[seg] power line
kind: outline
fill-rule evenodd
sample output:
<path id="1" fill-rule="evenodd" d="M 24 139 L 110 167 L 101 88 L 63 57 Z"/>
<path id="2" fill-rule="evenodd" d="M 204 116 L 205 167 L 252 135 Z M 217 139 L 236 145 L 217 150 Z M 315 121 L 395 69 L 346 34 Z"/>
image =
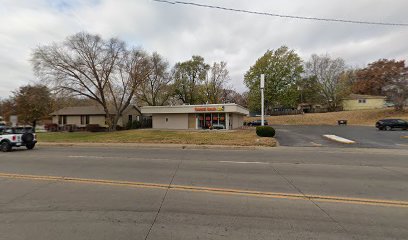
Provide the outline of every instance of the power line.
<path id="1" fill-rule="evenodd" d="M 179 1 L 161 0 L 152 0 L 152 1 L 169 4 L 176 5 L 176 4 L 185 5 L 215 9 L 227 11 L 237 12 L 251 14 L 267 16 L 274 17 L 286 18 L 304 20 L 306 20 L 332 22 L 348 23 L 355 24 L 377 25 L 390 26 L 402 26 L 407 27 L 408 23 L 402 23 L 382 22 L 366 21 L 352 20 L 344 19 L 328 18 L 308 17 L 292 15 L 285 15 L 273 13 L 253 11 L 240 9 L 222 7 L 218 6 L 211 5 L 201 4 L 190 2 Z"/>

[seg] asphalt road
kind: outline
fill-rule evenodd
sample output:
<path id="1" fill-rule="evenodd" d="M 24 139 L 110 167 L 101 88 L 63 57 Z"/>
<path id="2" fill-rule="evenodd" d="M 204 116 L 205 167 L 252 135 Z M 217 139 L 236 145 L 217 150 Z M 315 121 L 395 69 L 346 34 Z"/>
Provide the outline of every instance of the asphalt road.
<path id="1" fill-rule="evenodd" d="M 408 239 L 408 150 L 313 148 L 277 148 L 267 151 L 211 150 L 95 148 L 73 147 L 41 147 L 31 151 L 16 151 L 0 154 L 0 239 L 176 239 L 343 239 Z"/>
<path id="2" fill-rule="evenodd" d="M 355 126 L 286 126 L 281 125 L 273 127 L 276 129 L 276 137 L 281 146 L 316 147 L 314 146 L 333 147 L 362 148 L 377 148 L 400 149 L 408 149 L 408 138 L 403 138 L 404 136 L 408 136 L 408 131 L 399 130 L 387 131 L 378 131 L 375 127 Z M 334 142 L 323 137 L 326 134 L 331 134 L 355 141 L 355 144 L 345 144 Z"/>

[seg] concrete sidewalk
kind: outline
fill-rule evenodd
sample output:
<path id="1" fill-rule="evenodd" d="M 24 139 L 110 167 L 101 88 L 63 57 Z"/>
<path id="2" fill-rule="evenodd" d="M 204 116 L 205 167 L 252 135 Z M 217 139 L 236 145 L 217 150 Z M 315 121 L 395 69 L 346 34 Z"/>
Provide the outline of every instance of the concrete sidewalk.
<path id="1" fill-rule="evenodd" d="M 39 142 L 36 146 L 67 147 L 98 147 L 121 148 L 125 147 L 134 148 L 154 148 L 177 149 L 213 149 L 218 150 L 216 149 L 223 150 L 265 150 L 270 149 L 277 146 L 278 142 L 275 146 L 265 147 L 267 146 L 246 146 L 224 145 L 207 145 L 185 144 L 171 144 L 149 143 L 78 143 L 44 142 Z"/>

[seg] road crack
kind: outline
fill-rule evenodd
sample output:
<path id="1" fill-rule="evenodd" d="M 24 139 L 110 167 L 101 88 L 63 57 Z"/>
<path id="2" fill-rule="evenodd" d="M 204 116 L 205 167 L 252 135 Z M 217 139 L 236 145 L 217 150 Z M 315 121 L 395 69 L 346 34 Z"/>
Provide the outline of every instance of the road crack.
<path id="1" fill-rule="evenodd" d="M 170 190 L 173 183 L 175 177 L 179 169 L 181 164 L 182 164 L 182 160 L 180 160 L 175 171 L 174 172 L 170 182 L 166 189 L 166 191 L 161 202 L 158 210 L 153 221 L 145 238 L 143 239 L 147 240 L 153 228 L 154 224 L 155 224 L 160 213 L 167 195 L 169 191 Z"/>
<path id="2" fill-rule="evenodd" d="M 299 188 L 290 180 L 283 175 L 271 164 L 271 167 L 276 174 L 282 178 L 291 186 L 302 195 L 306 198 L 312 203 L 322 212 L 333 222 L 339 227 L 347 234 L 351 235 L 352 239 L 356 239 L 342 224 L 335 219 L 326 211 L 321 207 L 312 199 L 310 198 Z"/>

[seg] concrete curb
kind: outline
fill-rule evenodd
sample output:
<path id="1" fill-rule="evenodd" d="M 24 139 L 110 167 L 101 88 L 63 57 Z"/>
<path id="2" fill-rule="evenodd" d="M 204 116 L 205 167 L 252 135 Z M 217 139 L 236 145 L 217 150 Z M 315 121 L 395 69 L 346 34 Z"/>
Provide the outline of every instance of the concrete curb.
<path id="1" fill-rule="evenodd" d="M 344 138 L 334 135 L 324 135 L 322 136 L 330 140 L 341 143 L 346 144 L 353 144 L 357 143 L 355 141 Z"/>
<path id="2" fill-rule="evenodd" d="M 274 148 L 276 146 L 241 146 L 219 145 L 206 145 L 184 144 L 165 144 L 143 143 L 67 143 L 39 142 L 36 146 L 53 147 L 87 147 L 102 148 L 106 147 L 113 148 L 125 148 L 129 147 L 134 148 L 149 148 L 178 149 L 201 149 L 222 150 L 266 150 Z"/>

